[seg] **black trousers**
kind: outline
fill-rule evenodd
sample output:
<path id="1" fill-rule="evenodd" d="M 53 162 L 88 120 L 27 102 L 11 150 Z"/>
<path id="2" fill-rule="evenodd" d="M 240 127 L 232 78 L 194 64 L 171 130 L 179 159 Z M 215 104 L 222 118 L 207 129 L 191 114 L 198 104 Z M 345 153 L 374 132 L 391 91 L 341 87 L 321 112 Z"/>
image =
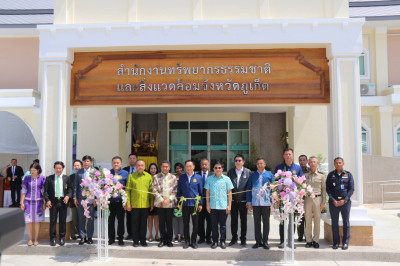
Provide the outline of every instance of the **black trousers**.
<path id="1" fill-rule="evenodd" d="M 210 213 L 211 218 L 212 228 L 212 238 L 213 242 L 218 242 L 219 239 L 220 241 L 221 242 L 225 242 L 226 238 L 226 224 L 227 216 L 225 208 L 224 210 L 211 209 L 211 215 Z M 220 236 L 219 238 L 218 226 L 219 226 Z"/>
<path id="2" fill-rule="evenodd" d="M 161 242 L 162 240 L 165 244 L 169 244 L 172 243 L 173 234 L 173 230 L 172 221 L 174 212 L 174 208 L 157 208 L 157 210 L 159 217 L 159 228 L 161 235 Z"/>
<path id="3" fill-rule="evenodd" d="M 63 197 L 59 200 L 55 199 L 52 203 L 52 207 L 50 209 L 50 240 L 55 239 L 56 239 L 56 231 L 57 219 L 58 217 L 59 225 L 59 235 L 60 239 L 65 237 L 66 229 L 66 225 L 67 211 L 68 205 L 63 202 Z"/>
<path id="4" fill-rule="evenodd" d="M 339 223 L 338 225 L 339 219 L 339 214 L 343 215 L 342 216 L 343 226 L 343 231 L 342 244 L 347 244 L 349 243 L 350 235 L 350 224 L 349 219 L 351 207 L 351 201 L 349 200 L 348 202 L 343 205 L 339 207 L 334 206 L 333 202 L 329 202 L 329 209 L 332 221 L 332 227 L 333 243 L 338 245 L 340 244 Z"/>
<path id="5" fill-rule="evenodd" d="M 211 239 L 211 223 L 210 212 L 209 214 L 206 208 L 203 208 L 201 212 L 199 212 L 198 223 L 199 227 L 198 230 L 198 234 L 201 240 L 207 239 L 207 240 Z M 206 225 L 205 223 L 206 221 Z"/>
<path id="6" fill-rule="evenodd" d="M 238 233 L 237 235 L 238 229 L 238 219 L 240 213 L 241 234 L 240 240 L 243 241 L 247 240 L 246 239 L 247 229 L 247 213 L 246 202 L 242 202 L 232 201 L 231 214 L 231 229 L 232 239 L 238 240 Z"/>
<path id="7" fill-rule="evenodd" d="M 132 236 L 132 212 L 130 211 L 126 211 L 126 228 L 128 235 Z"/>
<path id="8" fill-rule="evenodd" d="M 304 215 L 301 222 L 298 226 L 297 224 L 297 228 L 298 238 L 304 238 L 305 224 L 305 217 Z"/>
<path id="9" fill-rule="evenodd" d="M 196 243 L 197 234 L 198 230 L 198 211 L 195 216 L 194 214 L 193 216 L 194 210 L 194 206 L 183 206 L 182 209 L 182 213 L 184 229 L 184 234 L 185 242 L 194 243 Z M 189 229 L 190 217 L 191 219 L 192 217 L 192 233 L 190 236 Z"/>
<path id="10" fill-rule="evenodd" d="M 118 238 L 118 240 L 123 240 L 124 232 L 124 225 L 125 211 L 123 207 L 122 202 L 110 202 L 109 207 L 110 212 L 108 220 L 108 236 L 109 240 L 115 240 L 115 218 L 117 218 L 118 222 L 117 232 Z"/>
<path id="11" fill-rule="evenodd" d="M 147 220 L 149 212 L 149 208 L 135 208 L 131 210 L 132 216 L 132 234 L 133 242 L 136 243 L 140 243 L 138 242 L 144 243 L 146 242 L 147 224 Z"/>
<path id="12" fill-rule="evenodd" d="M 254 227 L 255 233 L 255 237 L 256 243 L 268 243 L 268 239 L 270 228 L 270 206 L 253 206 Z M 262 218 L 263 227 L 263 231 L 261 234 L 261 220 Z"/>
<path id="13" fill-rule="evenodd" d="M 17 183 L 16 184 L 14 180 L 14 184 L 12 185 L 11 186 L 11 196 L 13 205 L 20 204 L 21 187 L 21 184 Z"/>

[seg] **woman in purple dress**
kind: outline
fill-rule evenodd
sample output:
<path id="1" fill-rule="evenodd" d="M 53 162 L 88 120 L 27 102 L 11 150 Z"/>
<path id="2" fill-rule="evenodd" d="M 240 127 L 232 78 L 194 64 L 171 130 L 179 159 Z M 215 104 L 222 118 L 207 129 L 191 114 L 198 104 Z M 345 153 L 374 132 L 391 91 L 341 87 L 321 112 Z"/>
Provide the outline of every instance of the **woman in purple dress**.
<path id="1" fill-rule="evenodd" d="M 33 163 L 30 167 L 30 175 L 25 177 L 22 186 L 21 204 L 21 208 L 25 213 L 25 220 L 29 237 L 28 246 L 32 246 L 33 245 L 37 246 L 39 242 L 38 242 L 40 223 L 44 221 L 44 215 L 45 207 L 43 193 L 44 192 L 45 176 L 40 175 L 42 171 L 41 166 L 37 163 Z"/>

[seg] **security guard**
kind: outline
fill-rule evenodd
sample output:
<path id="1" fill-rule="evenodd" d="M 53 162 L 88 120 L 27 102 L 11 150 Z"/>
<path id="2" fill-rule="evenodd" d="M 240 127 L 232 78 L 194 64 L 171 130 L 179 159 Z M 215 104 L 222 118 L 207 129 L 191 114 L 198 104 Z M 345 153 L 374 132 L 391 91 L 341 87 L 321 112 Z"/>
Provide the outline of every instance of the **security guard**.
<path id="1" fill-rule="evenodd" d="M 329 196 L 329 207 L 332 223 L 333 245 L 333 249 L 337 249 L 339 245 L 340 241 L 339 228 L 338 222 L 339 218 L 339 213 L 341 213 L 343 222 L 343 230 L 342 249 L 344 250 L 348 249 L 348 244 L 350 236 L 350 228 L 349 217 L 351 206 L 351 202 L 350 198 L 354 191 L 354 182 L 353 177 L 351 173 L 343 169 L 344 161 L 342 157 L 338 157 L 334 159 L 334 165 L 336 170 L 333 171 L 328 174 L 326 182 L 326 191 Z"/>
<path id="2" fill-rule="evenodd" d="M 326 197 L 326 185 L 325 176 L 321 173 L 317 171 L 317 167 L 319 163 L 318 159 L 314 156 L 311 156 L 309 160 L 310 171 L 305 174 L 306 178 L 306 184 L 311 186 L 314 192 L 315 198 L 307 197 L 305 199 L 305 232 L 306 243 L 305 247 L 308 248 L 312 247 L 319 248 L 320 224 L 321 211 L 322 211 L 325 205 Z M 314 221 L 314 237 L 312 234 L 312 224 Z"/>

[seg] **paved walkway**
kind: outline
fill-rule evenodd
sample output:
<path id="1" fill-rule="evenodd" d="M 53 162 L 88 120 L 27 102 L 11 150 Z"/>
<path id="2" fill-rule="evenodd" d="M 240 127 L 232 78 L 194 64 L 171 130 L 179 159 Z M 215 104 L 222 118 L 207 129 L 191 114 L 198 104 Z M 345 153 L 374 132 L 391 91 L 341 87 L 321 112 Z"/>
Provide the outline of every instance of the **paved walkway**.
<path id="1" fill-rule="evenodd" d="M 278 231 L 278 222 L 271 217 L 271 225 L 270 238 L 271 250 L 267 251 L 260 249 L 255 250 L 250 247 L 253 241 L 249 241 L 248 248 L 229 247 L 225 250 L 218 249 L 212 250 L 205 244 L 200 245 L 198 250 L 189 249 L 184 251 L 179 243 L 172 248 L 158 248 L 156 242 L 151 242 L 148 248 L 133 248 L 130 241 L 126 241 L 126 245 L 122 248 L 114 245 L 110 246 L 110 259 L 106 264 L 117 265 L 245 265 L 251 266 L 256 265 L 280 265 L 283 255 L 282 250 L 277 248 L 279 236 Z M 400 204 L 395 205 L 385 205 L 385 209 L 381 209 L 381 205 L 364 205 L 368 210 L 368 216 L 376 221 L 374 229 L 374 247 L 350 246 L 348 251 L 332 250 L 330 246 L 325 240 L 321 240 L 321 248 L 317 250 L 304 248 L 304 243 L 296 242 L 295 257 L 298 265 L 364 265 L 400 265 Z M 42 241 L 38 247 L 26 247 L 26 240 L 19 245 L 8 249 L 3 255 L 1 265 L 24 265 L 28 264 L 49 265 L 56 263 L 60 265 L 94 265 L 97 251 L 96 245 L 90 245 L 79 246 L 76 241 L 69 241 L 65 247 L 50 247 L 46 241 Z"/>

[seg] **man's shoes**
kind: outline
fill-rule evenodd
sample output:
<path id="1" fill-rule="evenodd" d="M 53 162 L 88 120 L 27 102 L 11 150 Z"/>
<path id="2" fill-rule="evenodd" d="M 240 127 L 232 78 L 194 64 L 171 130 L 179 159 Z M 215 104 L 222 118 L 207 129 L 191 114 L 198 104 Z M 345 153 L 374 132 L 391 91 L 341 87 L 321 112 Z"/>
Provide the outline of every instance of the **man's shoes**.
<path id="1" fill-rule="evenodd" d="M 200 241 L 199 239 L 198 244 L 200 244 L 205 243 L 205 239 L 204 238 L 200 238 Z"/>
<path id="2" fill-rule="evenodd" d="M 81 238 L 79 242 L 79 245 L 83 245 L 85 243 L 85 239 L 83 238 Z"/>
<path id="3" fill-rule="evenodd" d="M 125 240 L 132 240 L 132 236 L 128 234 L 125 238 Z"/>
<path id="4" fill-rule="evenodd" d="M 344 243 L 346 244 L 343 244 L 342 249 L 343 250 L 347 250 L 348 248 L 348 244 Z"/>
<path id="5" fill-rule="evenodd" d="M 158 247 L 162 247 L 166 245 L 166 242 L 165 244 L 162 240 L 158 245 Z"/>
<path id="6" fill-rule="evenodd" d="M 226 249 L 226 243 L 225 242 L 221 242 L 220 245 L 220 246 L 222 249 Z"/>
<path id="7" fill-rule="evenodd" d="M 218 247 L 218 243 L 217 242 L 213 242 L 211 246 L 212 249 L 216 249 Z"/>
<path id="8" fill-rule="evenodd" d="M 207 238 L 206 239 L 206 243 L 208 244 L 212 244 L 211 238 L 209 237 Z"/>
<path id="9" fill-rule="evenodd" d="M 170 241 L 168 244 L 167 242 L 167 247 L 173 247 L 173 245 Z"/>
<path id="10" fill-rule="evenodd" d="M 311 242 L 309 242 L 305 244 L 306 249 L 307 248 L 309 248 L 313 247 L 313 243 Z"/>
<path id="11" fill-rule="evenodd" d="M 60 246 L 64 246 L 65 244 L 65 238 L 63 237 L 61 238 L 60 239 L 60 244 L 59 242 Z"/>
<path id="12" fill-rule="evenodd" d="M 145 242 L 141 242 L 140 244 L 142 247 L 146 247 L 149 245 Z"/>
<path id="13" fill-rule="evenodd" d="M 237 239 L 233 238 L 228 245 L 231 246 L 237 243 Z"/>
<path id="14" fill-rule="evenodd" d="M 88 240 L 85 236 L 84 241 L 86 243 L 88 243 Z"/>
<path id="15" fill-rule="evenodd" d="M 315 242 L 313 242 L 313 247 L 317 249 L 318 247 L 319 249 L 319 243 Z"/>
<path id="16" fill-rule="evenodd" d="M 197 249 L 198 248 L 198 244 L 195 242 L 193 243 L 191 244 L 193 245 L 191 245 L 193 249 Z"/>
<path id="17" fill-rule="evenodd" d="M 261 243 L 255 242 L 257 243 L 253 245 L 252 248 L 255 249 L 262 246 Z"/>
<path id="18" fill-rule="evenodd" d="M 77 240 L 77 238 L 74 234 L 74 237 L 73 235 L 71 239 L 73 240 Z"/>
<path id="19" fill-rule="evenodd" d="M 284 247 L 284 242 L 280 242 L 279 246 L 278 244 L 278 248 L 279 248 L 283 249 Z"/>
<path id="20" fill-rule="evenodd" d="M 264 243 L 262 246 L 263 248 L 269 250 L 270 248 L 269 244 L 268 243 Z"/>
<path id="21" fill-rule="evenodd" d="M 139 247 L 139 243 L 138 242 L 134 242 L 133 245 L 133 247 Z"/>
<path id="22" fill-rule="evenodd" d="M 123 239 L 119 239 L 118 242 L 119 247 L 120 246 L 124 246 L 124 242 Z"/>
<path id="23" fill-rule="evenodd" d="M 303 237 L 301 236 L 302 237 L 298 237 L 298 242 L 302 242 L 303 241 Z"/>
<path id="24" fill-rule="evenodd" d="M 53 238 L 50 242 L 50 246 L 56 246 L 56 240 L 54 239 Z"/>
<path id="25" fill-rule="evenodd" d="M 185 241 L 183 245 L 183 248 L 186 249 L 189 247 L 189 242 Z"/>
<path id="26" fill-rule="evenodd" d="M 246 240 L 241 240 L 241 246 L 245 247 L 246 245 Z"/>
<path id="27" fill-rule="evenodd" d="M 337 248 L 338 250 L 339 245 L 337 244 L 333 244 L 332 248 L 336 250 Z"/>
<path id="28" fill-rule="evenodd" d="M 111 245 L 115 243 L 115 240 L 109 239 L 108 241 L 108 245 Z"/>
<path id="29" fill-rule="evenodd" d="M 87 244 L 88 243 L 89 244 L 93 244 L 94 243 L 92 239 L 93 238 L 88 238 Z"/>

